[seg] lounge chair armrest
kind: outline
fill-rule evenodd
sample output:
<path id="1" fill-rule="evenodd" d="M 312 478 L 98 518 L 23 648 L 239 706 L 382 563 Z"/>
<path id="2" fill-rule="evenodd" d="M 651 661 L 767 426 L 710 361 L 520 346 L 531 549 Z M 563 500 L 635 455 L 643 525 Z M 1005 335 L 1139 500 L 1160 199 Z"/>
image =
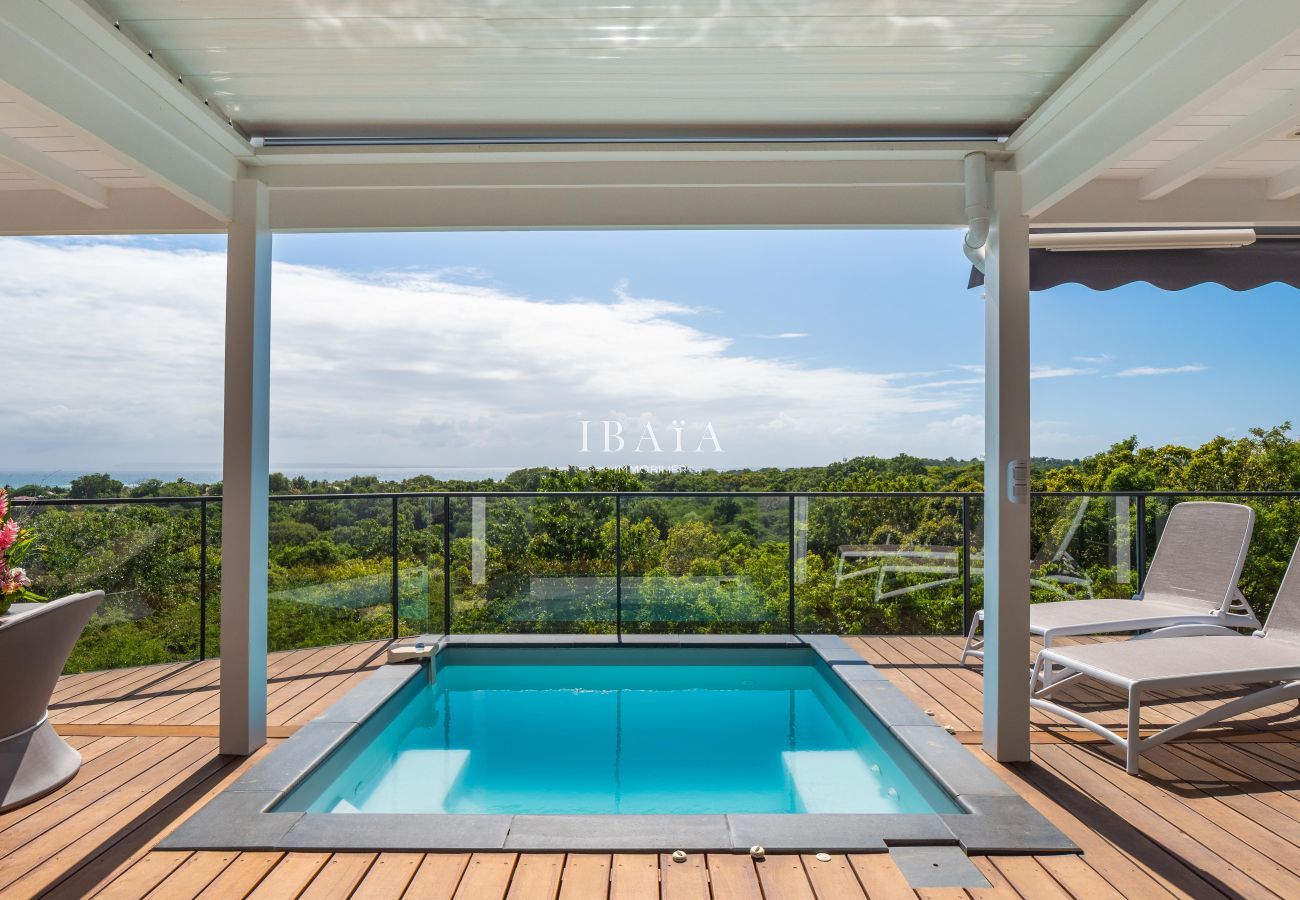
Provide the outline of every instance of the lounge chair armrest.
<path id="1" fill-rule="evenodd" d="M 1207 624 L 1183 624 L 1162 628 L 1136 635 L 1130 640 L 1139 640 L 1156 638 L 1223 635 L 1240 636 L 1240 632 L 1226 626 Z"/>

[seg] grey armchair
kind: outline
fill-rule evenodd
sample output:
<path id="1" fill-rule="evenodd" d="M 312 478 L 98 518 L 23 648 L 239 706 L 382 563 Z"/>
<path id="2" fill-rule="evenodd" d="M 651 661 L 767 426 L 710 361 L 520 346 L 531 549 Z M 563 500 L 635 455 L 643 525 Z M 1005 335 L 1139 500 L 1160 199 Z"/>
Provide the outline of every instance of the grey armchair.
<path id="1" fill-rule="evenodd" d="M 58 736 L 49 722 L 47 708 L 58 679 L 77 640 L 105 595 L 101 590 L 46 602 L 31 610 L 0 617 L 0 812 L 37 799 L 73 779 L 81 764 L 81 755 Z"/>

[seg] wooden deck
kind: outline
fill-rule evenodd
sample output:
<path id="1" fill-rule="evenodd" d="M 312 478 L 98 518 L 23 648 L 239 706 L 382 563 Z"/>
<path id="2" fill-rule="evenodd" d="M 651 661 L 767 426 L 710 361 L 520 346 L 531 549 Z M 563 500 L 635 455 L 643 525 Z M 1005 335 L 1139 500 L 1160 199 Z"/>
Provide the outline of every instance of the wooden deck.
<path id="1" fill-rule="evenodd" d="M 215 898 L 386 897 L 577 900 L 843 898 L 1076 897 L 1083 898 L 1196 896 L 1300 897 L 1300 719 L 1291 707 L 1257 712 L 1223 729 L 1152 751 L 1140 779 L 1125 775 L 1113 748 L 1078 730 L 1037 721 L 1034 763 L 1008 767 L 991 762 L 978 750 L 982 675 L 957 664 L 957 638 L 850 638 L 855 647 L 941 723 L 951 725 L 964 743 L 1084 849 L 1085 855 L 976 858 L 992 889 L 913 892 L 887 854 L 836 856 L 826 863 L 809 856 L 773 856 L 757 864 L 744 855 L 695 855 L 682 865 L 652 854 L 434 854 L 162 852 L 150 848 L 251 763 L 217 754 L 217 664 L 210 661 L 66 676 L 55 695 L 51 718 L 86 760 L 75 781 L 32 805 L 0 816 L 0 896 Z M 270 667 L 269 712 L 273 745 L 321 711 L 382 661 L 384 642 L 274 654 Z M 1203 699 L 1173 696 L 1144 716 L 1152 726 L 1203 707 Z M 1118 724 L 1123 715 L 1108 696 L 1077 691 Z"/>

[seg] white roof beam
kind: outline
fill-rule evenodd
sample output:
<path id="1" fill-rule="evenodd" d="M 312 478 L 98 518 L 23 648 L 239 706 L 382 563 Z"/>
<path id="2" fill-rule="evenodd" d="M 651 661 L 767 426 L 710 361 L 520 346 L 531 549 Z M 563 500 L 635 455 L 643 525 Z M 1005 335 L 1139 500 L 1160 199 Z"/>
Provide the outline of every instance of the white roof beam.
<path id="1" fill-rule="evenodd" d="M 509 228 L 595 228 L 958 227 L 965 224 L 962 187 L 954 184 L 885 186 L 831 184 L 739 185 L 674 185 L 556 186 L 473 186 L 449 189 L 403 190 L 372 188 L 272 189 L 271 228 L 284 231 L 458 230 Z"/>
<path id="2" fill-rule="evenodd" d="M 207 214 L 227 220 L 230 216 L 232 183 L 239 170 L 239 160 L 136 75 L 39 0 L 5 0 L 0 5 L 0 79 L 24 102 L 30 103 L 105 146 L 116 157 Z"/>
<path id="3" fill-rule="evenodd" d="M 1074 192 L 1033 219 L 1031 223 L 1034 228 L 1175 227 L 1300 227 L 1300 198 L 1275 199 L 1269 198 L 1266 181 L 1241 179 L 1200 179 L 1155 200 L 1141 200 L 1138 181 L 1130 179 L 1100 179 Z"/>
<path id="4" fill-rule="evenodd" d="M 1295 125 L 1300 118 L 1300 91 L 1293 91 L 1283 95 L 1256 112 L 1245 117 L 1171 160 L 1140 180 L 1139 194 L 1143 200 L 1157 199 L 1185 185 L 1256 144 L 1274 137 L 1281 131 Z"/>
<path id="5" fill-rule="evenodd" d="M 47 184 L 55 190 L 93 209 L 103 209 L 108 207 L 108 190 L 102 185 L 25 142 L 0 131 L 0 158 L 18 170 Z"/>
<path id="6" fill-rule="evenodd" d="M 1052 207 L 1208 101 L 1237 85 L 1300 37 L 1300 4 L 1292 0 L 1152 0 L 1130 19 L 1008 142 L 1023 176 L 1025 212 L 1033 217 Z"/>
<path id="7" fill-rule="evenodd" d="M 1271 200 L 1278 201 L 1288 199 L 1300 194 L 1300 166 L 1296 166 L 1280 172 L 1268 180 L 1266 190 L 1266 196 Z"/>
<path id="8" fill-rule="evenodd" d="M 155 234 L 217 233 L 225 231 L 225 222 L 206 214 L 163 188 L 134 188 L 110 191 L 111 205 L 104 209 L 93 208 L 69 197 L 42 190 L 17 190 L 0 193 L 0 236 L 55 235 Z"/>
<path id="9" fill-rule="evenodd" d="M 371 189 L 376 190 L 430 189 L 584 188 L 664 186 L 789 186 L 798 185 L 891 186 L 963 186 L 961 160 L 808 160 L 792 156 L 779 160 L 626 160 L 617 158 L 584 162 L 554 161 L 538 162 L 524 156 L 508 162 L 457 162 L 287 165 L 271 162 L 251 170 L 274 191 Z"/>

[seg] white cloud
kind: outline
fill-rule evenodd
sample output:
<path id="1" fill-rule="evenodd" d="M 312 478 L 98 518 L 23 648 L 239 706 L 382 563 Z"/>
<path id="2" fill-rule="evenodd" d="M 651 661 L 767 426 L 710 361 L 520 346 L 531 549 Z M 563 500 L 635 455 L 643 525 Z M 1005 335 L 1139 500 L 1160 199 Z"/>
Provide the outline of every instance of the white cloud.
<path id="1" fill-rule="evenodd" d="M 925 425 L 936 415 L 969 409 L 968 399 L 935 387 L 898 385 L 896 376 L 737 353 L 730 338 L 680 321 L 699 309 L 615 291 L 613 299 L 544 300 L 510 293 L 479 280 L 469 285 L 440 273 L 389 272 L 371 279 L 323 268 L 276 263 L 273 283 L 272 464 L 355 462 L 362 465 L 481 466 L 582 463 L 678 464 L 727 466 L 808 463 L 871 452 L 967 453 Z M 7 273 L 0 323 L 20 352 L 10 358 L 11 406 L 18 410 L 6 437 L 6 457 L 15 465 L 144 467 L 160 463 L 215 463 L 220 457 L 225 259 L 221 254 L 109 242 L 66 243 L 0 239 L 0 269 Z M 632 438 L 649 421 L 661 436 L 675 419 L 688 422 L 685 445 L 694 447 L 704 423 L 711 421 L 727 454 L 680 457 L 629 454 L 620 459 L 577 452 L 583 420 L 621 420 Z"/>
<path id="2" fill-rule="evenodd" d="M 1188 364 L 1183 366 L 1167 367 L 1140 366 L 1125 369 L 1116 373 L 1116 377 L 1156 376 L 1200 372 L 1205 371 L 1207 367 L 1201 364 Z"/>
<path id="3" fill-rule="evenodd" d="M 772 334 L 754 334 L 749 336 L 767 340 L 783 340 L 805 338 L 811 335 L 805 332 L 783 332 Z"/>
<path id="4" fill-rule="evenodd" d="M 936 436 L 952 441 L 957 441 L 959 446 L 969 447 L 972 441 L 983 440 L 984 416 L 974 414 L 961 414 L 949 419 L 931 421 L 926 427 L 928 431 Z M 963 452 L 952 452 L 952 456 L 966 456 L 973 455 L 973 449 Z"/>
<path id="5" fill-rule="evenodd" d="M 1058 367 L 1045 365 L 1031 367 L 1030 379 L 1044 379 L 1079 376 L 1096 374 L 1097 370 L 1068 367 Z"/>
<path id="6" fill-rule="evenodd" d="M 1102 365 L 1110 362 L 1113 358 L 1112 354 L 1106 353 L 1092 356 L 1082 355 L 1073 357 L 1074 361 L 1095 365 Z"/>

